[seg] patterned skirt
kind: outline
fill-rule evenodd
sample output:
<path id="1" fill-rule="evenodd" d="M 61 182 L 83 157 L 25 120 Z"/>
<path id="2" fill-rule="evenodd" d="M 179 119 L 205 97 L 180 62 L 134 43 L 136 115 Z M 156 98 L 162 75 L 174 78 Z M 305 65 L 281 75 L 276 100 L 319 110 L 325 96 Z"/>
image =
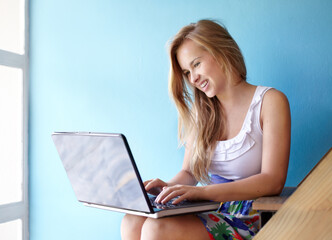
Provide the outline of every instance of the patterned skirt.
<path id="1" fill-rule="evenodd" d="M 217 240 L 252 239 L 258 231 L 259 217 L 257 211 L 252 210 L 251 206 L 253 201 L 251 200 L 247 200 L 245 201 L 235 201 L 222 203 L 218 210 L 215 212 L 206 212 L 198 214 L 197 215 L 201 220 L 204 224 L 209 234 L 211 240 Z"/>
<path id="2" fill-rule="evenodd" d="M 252 239 L 258 231 L 259 221 L 259 216 L 258 211 L 252 210 L 252 206 L 253 200 L 246 200 L 242 201 L 234 201 L 222 203 L 217 211 L 200 213 L 196 215 L 201 219 L 209 234 L 211 240 L 229 240 Z M 211 176 L 214 183 L 230 182 L 232 180 L 228 180 L 220 177 Z"/>

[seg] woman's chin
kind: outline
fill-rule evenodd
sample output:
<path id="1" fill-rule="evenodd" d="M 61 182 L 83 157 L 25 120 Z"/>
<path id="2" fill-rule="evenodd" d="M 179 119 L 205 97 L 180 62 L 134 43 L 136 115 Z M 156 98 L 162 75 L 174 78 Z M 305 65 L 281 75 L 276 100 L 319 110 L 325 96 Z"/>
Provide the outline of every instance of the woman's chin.
<path id="1" fill-rule="evenodd" d="M 213 98 L 215 95 L 216 97 L 216 95 L 209 92 L 205 92 L 205 95 L 209 98 Z"/>

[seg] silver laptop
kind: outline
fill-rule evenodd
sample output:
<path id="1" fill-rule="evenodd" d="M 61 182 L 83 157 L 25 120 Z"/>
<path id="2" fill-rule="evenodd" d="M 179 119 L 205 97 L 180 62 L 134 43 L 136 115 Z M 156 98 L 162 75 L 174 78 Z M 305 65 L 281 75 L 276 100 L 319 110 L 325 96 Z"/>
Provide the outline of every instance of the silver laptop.
<path id="1" fill-rule="evenodd" d="M 164 205 L 155 205 L 153 200 L 154 196 L 146 192 L 141 178 L 128 144 L 127 140 L 123 134 L 68 132 L 54 132 L 52 137 L 75 194 L 78 200 L 87 206 L 109 210 L 154 218 L 205 211 L 216 210 L 219 206 L 218 202 L 205 201 L 199 202 L 184 202 L 177 205 L 168 204 Z"/>

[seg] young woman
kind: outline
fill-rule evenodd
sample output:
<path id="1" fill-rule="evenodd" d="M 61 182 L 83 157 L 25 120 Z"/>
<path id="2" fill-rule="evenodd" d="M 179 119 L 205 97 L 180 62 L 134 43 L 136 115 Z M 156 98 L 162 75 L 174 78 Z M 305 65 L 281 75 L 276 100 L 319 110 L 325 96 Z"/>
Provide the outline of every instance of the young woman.
<path id="1" fill-rule="evenodd" d="M 286 180 L 290 148 L 290 131 L 291 125 L 289 104 L 284 94 L 272 88 L 252 85 L 246 82 L 246 69 L 243 57 L 238 46 L 225 28 L 213 21 L 203 20 L 182 28 L 170 43 L 170 63 L 169 89 L 179 111 L 179 137 L 185 147 L 185 153 L 182 170 L 167 183 L 157 178 L 144 182 L 147 192 L 159 188 L 161 191 L 156 199 L 157 202 L 165 203 L 176 197 L 174 205 L 185 199 L 192 200 L 206 200 L 221 201 L 221 206 L 217 212 L 212 212 L 155 219 L 126 215 L 122 221 L 121 234 L 123 239 L 182 239 L 251 239 L 257 231 L 258 214 L 251 210 L 252 199 L 263 196 L 280 194 Z M 204 183 L 200 186 L 195 186 L 199 182 Z"/>

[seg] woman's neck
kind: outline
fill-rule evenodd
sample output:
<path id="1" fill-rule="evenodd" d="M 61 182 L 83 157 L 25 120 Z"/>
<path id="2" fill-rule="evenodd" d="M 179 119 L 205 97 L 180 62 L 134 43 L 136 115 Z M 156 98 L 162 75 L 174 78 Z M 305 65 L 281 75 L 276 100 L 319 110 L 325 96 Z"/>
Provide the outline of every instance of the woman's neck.
<path id="1" fill-rule="evenodd" d="M 218 94 L 217 93 L 217 97 L 223 106 L 224 108 L 228 108 L 233 107 L 237 105 L 243 101 L 247 99 L 248 95 L 252 95 L 252 91 L 254 91 L 255 87 L 255 86 L 250 84 L 246 81 L 240 80 L 238 83 L 234 84 L 233 82 L 226 85 L 224 91 Z"/>

